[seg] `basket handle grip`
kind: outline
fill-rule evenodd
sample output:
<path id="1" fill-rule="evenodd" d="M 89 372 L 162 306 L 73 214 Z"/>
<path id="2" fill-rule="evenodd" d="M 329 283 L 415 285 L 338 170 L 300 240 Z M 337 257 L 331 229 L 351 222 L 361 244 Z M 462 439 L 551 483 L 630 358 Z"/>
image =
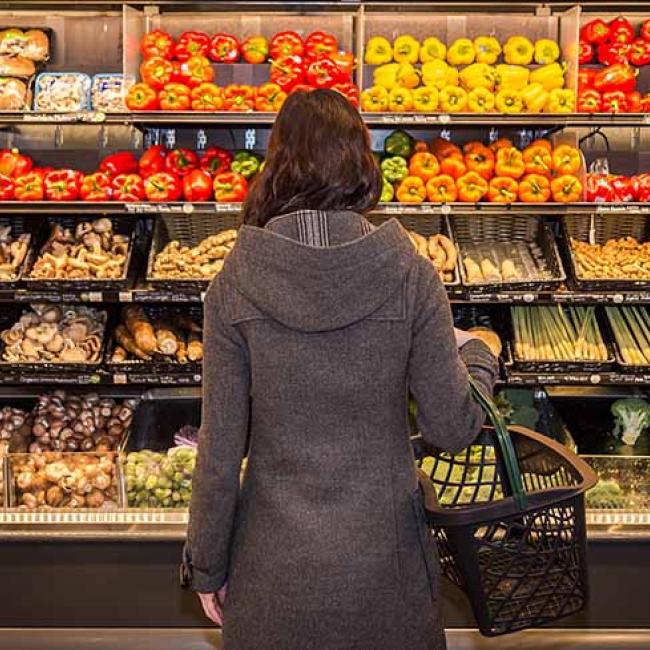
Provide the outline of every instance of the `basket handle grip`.
<path id="1" fill-rule="evenodd" d="M 521 473 L 515 449 L 504 419 L 491 399 L 484 393 L 475 379 L 470 376 L 469 381 L 473 396 L 483 409 L 488 417 L 495 431 L 497 442 L 501 450 L 506 474 L 512 491 L 512 495 L 518 508 L 522 510 L 526 508 L 527 502 L 527 497 L 523 487 Z"/>

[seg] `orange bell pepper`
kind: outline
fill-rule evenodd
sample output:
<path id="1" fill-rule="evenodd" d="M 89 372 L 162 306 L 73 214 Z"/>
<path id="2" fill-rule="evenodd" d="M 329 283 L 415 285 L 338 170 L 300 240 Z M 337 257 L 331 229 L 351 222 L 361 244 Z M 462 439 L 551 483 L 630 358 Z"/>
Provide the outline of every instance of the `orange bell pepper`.
<path id="1" fill-rule="evenodd" d="M 490 149 L 496 153 L 499 149 L 504 147 L 508 148 L 514 146 L 511 140 L 507 138 L 499 138 L 494 142 L 490 144 Z"/>
<path id="2" fill-rule="evenodd" d="M 553 148 L 551 142 L 548 140 L 540 138 L 535 140 L 531 142 L 529 146 L 541 146 L 545 147 L 551 154 Z"/>
<path id="3" fill-rule="evenodd" d="M 441 174 L 448 175 L 456 179 L 462 176 L 467 172 L 467 168 L 464 162 L 464 160 L 461 154 L 453 154 L 440 160 L 440 170 Z"/>
<path id="4" fill-rule="evenodd" d="M 554 172 L 559 175 L 572 175 L 577 173 L 581 166 L 581 157 L 578 149 L 569 145 L 560 145 L 554 149 L 552 156 Z"/>
<path id="5" fill-rule="evenodd" d="M 462 154 L 461 150 L 458 146 L 443 138 L 435 138 L 431 145 L 431 152 L 440 160 L 454 153 Z"/>
<path id="6" fill-rule="evenodd" d="M 413 146 L 414 152 L 429 152 L 429 146 L 427 142 L 423 140 L 416 140 Z"/>
<path id="7" fill-rule="evenodd" d="M 538 174 L 528 174 L 521 179 L 519 186 L 519 200 L 523 202 L 540 203 L 548 201 L 551 195 L 550 180 L 545 176 Z"/>
<path id="8" fill-rule="evenodd" d="M 567 174 L 555 178 L 551 182 L 551 191 L 554 202 L 566 203 L 575 202 L 582 200 L 583 192 L 583 187 L 581 181 L 575 176 Z"/>
<path id="9" fill-rule="evenodd" d="M 550 175 L 551 173 L 553 164 L 551 152 L 548 148 L 542 145 L 530 145 L 523 150 L 523 158 L 525 165 L 525 172 L 528 174 L 537 174 Z"/>
<path id="10" fill-rule="evenodd" d="M 457 199 L 458 193 L 454 178 L 446 174 L 441 174 L 430 179 L 426 184 L 427 196 L 427 200 L 431 202 L 439 202 L 444 203 L 453 202 Z"/>
<path id="11" fill-rule="evenodd" d="M 505 147 L 498 150 L 496 159 L 495 172 L 497 176 L 506 176 L 515 179 L 521 178 L 525 171 L 525 165 L 522 153 L 514 147 L 506 148 Z"/>
<path id="12" fill-rule="evenodd" d="M 507 203 L 511 203 L 517 200 L 518 194 L 518 183 L 514 178 L 498 176 L 493 178 L 489 182 L 489 187 L 487 197 L 490 202 Z"/>
<path id="13" fill-rule="evenodd" d="M 465 155 L 465 163 L 469 171 L 474 171 L 481 175 L 484 179 L 488 180 L 494 175 L 495 161 L 494 153 L 486 146 L 479 142 L 472 142 L 465 145 L 464 149 Z"/>
<path id="14" fill-rule="evenodd" d="M 427 195 L 425 183 L 420 177 L 414 176 L 407 176 L 402 180 L 397 188 L 396 195 L 398 202 L 405 203 L 419 203 L 424 201 Z"/>
<path id="15" fill-rule="evenodd" d="M 426 152 L 418 152 L 411 157 L 409 163 L 409 175 L 422 178 L 425 182 L 439 174 L 439 165 L 437 159 L 433 154 Z"/>
<path id="16" fill-rule="evenodd" d="M 458 199 L 462 202 L 478 202 L 488 193 L 488 183 L 477 171 L 470 171 L 457 180 Z"/>

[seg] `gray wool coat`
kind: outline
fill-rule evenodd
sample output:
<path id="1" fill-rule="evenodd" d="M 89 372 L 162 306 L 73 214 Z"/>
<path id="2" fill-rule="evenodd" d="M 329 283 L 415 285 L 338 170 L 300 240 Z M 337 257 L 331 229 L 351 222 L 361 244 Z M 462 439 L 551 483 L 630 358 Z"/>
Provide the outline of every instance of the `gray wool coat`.
<path id="1" fill-rule="evenodd" d="M 187 551 L 191 559 L 192 587 L 201 592 L 215 591 L 228 580 L 224 634 L 224 650 L 443 650 L 445 644 L 439 609 L 437 556 L 433 539 L 426 527 L 409 438 L 407 403 L 409 390 L 417 401 L 421 434 L 433 445 L 454 452 L 471 443 L 484 418 L 470 396 L 467 369 L 491 392 L 498 367 L 484 344 L 472 340 L 458 352 L 454 338 L 450 306 L 443 287 L 431 264 L 416 254 L 403 228 L 394 219 L 375 229 L 361 216 L 344 212 L 326 213 L 309 211 L 276 218 L 264 229 L 244 226 L 221 274 L 213 281 L 205 300 L 204 398 L 197 467 L 194 477 Z M 249 444 L 248 468 L 240 490 L 240 464 Z"/>

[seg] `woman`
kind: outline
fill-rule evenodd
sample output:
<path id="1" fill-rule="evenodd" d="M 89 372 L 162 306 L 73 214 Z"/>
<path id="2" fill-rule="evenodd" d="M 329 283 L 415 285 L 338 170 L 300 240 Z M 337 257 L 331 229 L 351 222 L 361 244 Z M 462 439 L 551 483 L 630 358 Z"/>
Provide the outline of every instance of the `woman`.
<path id="1" fill-rule="evenodd" d="M 228 591 L 223 611 L 225 650 L 439 650 L 445 646 L 439 612 L 438 573 L 434 542 L 424 523 L 409 436 L 407 405 L 409 390 L 417 402 L 420 430 L 427 442 L 453 452 L 472 442 L 484 418 L 470 394 L 467 369 L 491 392 L 497 362 L 484 344 L 462 334 L 459 354 L 446 292 L 430 263 L 417 255 L 402 227 L 394 219 L 375 229 L 362 215 L 378 203 L 382 180 L 370 147 L 369 135 L 357 111 L 336 92 L 320 90 L 288 97 L 271 133 L 266 167 L 252 187 L 243 209 L 245 223 L 236 246 L 206 295 L 205 307 L 203 408 L 198 461 L 194 477 L 186 568 L 209 618 L 221 625 L 226 582 Z M 240 491 L 240 463 L 249 448 L 247 471 Z"/>

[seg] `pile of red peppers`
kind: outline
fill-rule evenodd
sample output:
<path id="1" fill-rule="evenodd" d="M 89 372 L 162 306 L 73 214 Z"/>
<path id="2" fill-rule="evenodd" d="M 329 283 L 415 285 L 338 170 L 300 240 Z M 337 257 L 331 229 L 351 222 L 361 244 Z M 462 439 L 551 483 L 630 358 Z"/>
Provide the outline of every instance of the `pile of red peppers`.
<path id="1" fill-rule="evenodd" d="M 261 169 L 263 162 L 257 154 L 249 151 L 240 151 L 236 153 L 214 146 L 199 153 L 186 148 L 168 149 L 161 145 L 153 145 L 138 158 L 131 151 L 121 151 L 105 156 L 95 172 L 88 174 L 72 169 L 56 169 L 49 167 L 35 167 L 32 159 L 16 149 L 0 149 L 0 201 L 66 201 L 171 202 L 180 201 L 199 202 L 212 201 L 234 203 L 243 201 L 246 196 L 249 182 Z"/>
<path id="2" fill-rule="evenodd" d="M 585 199 L 590 202 L 650 202 L 650 173 L 644 173 L 630 177 L 613 174 L 588 173 L 585 178 Z"/>
<path id="3" fill-rule="evenodd" d="M 126 97 L 126 106 L 133 111 L 198 111 L 277 112 L 290 92 L 320 88 L 334 88 L 358 106 L 358 88 L 352 83 L 353 53 L 339 50 L 338 40 L 334 35 L 321 31 L 312 32 L 304 39 L 295 31 L 286 31 L 275 34 L 269 41 L 263 36 L 250 36 L 241 42 L 231 34 L 219 33 L 212 36 L 200 31 L 186 31 L 176 40 L 167 32 L 155 30 L 143 36 L 140 49 L 144 59 L 140 67 L 141 81 L 130 87 Z M 234 63 L 240 61 L 255 64 L 271 61 L 270 81 L 259 86 L 232 84 L 222 87 L 217 85 L 214 63 Z"/>
<path id="4" fill-rule="evenodd" d="M 600 112 L 625 113 L 650 112 L 650 93 L 641 94 L 636 88 L 637 82 L 638 68 L 650 64 L 650 20 L 643 21 L 638 34 L 628 19 L 620 16 L 608 22 L 598 19 L 594 19 L 583 25 L 580 31 L 579 54 L 579 62 L 582 67 L 595 63 L 602 64 L 602 68 L 581 67 L 578 74 L 578 99 L 577 108 L 579 112 L 593 113 Z"/>

